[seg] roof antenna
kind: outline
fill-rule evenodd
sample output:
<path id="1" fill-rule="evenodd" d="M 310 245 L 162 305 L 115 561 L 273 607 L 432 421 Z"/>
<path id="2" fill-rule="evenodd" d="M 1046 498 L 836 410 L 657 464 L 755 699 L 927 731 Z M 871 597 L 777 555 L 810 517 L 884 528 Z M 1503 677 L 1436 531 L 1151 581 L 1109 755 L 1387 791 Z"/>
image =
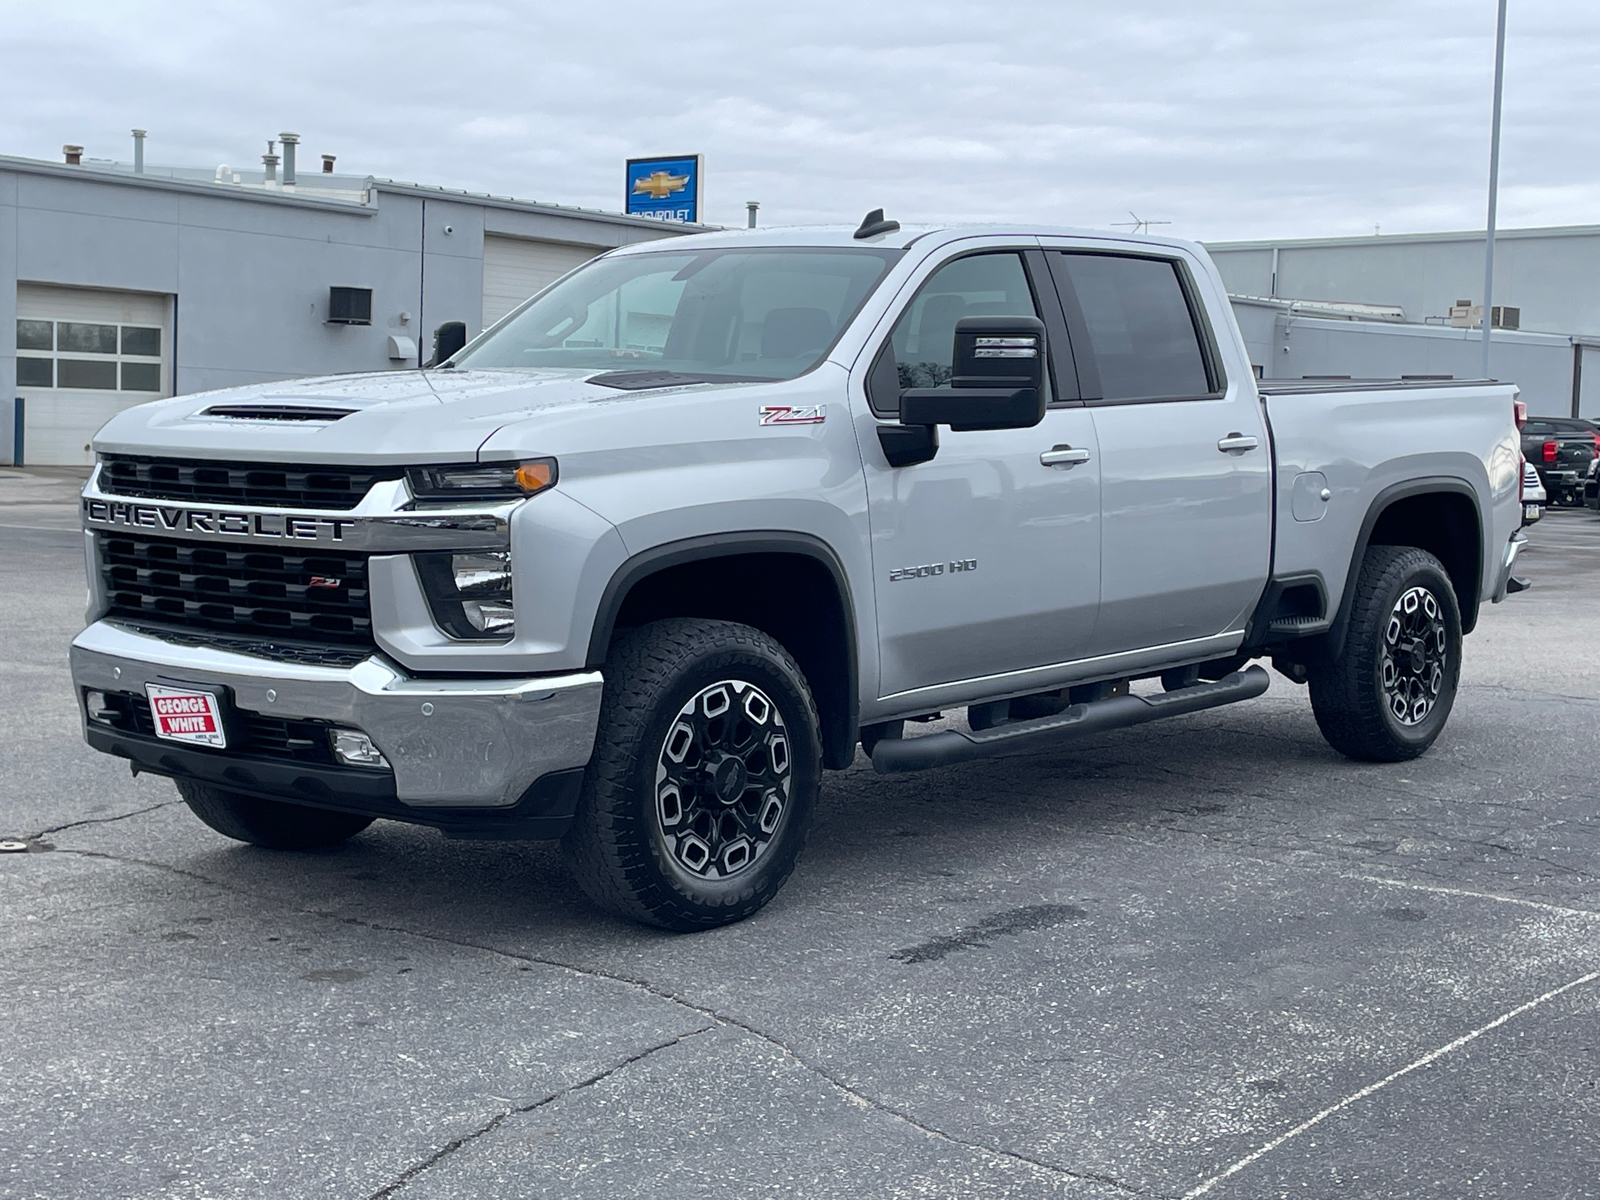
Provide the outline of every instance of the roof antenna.
<path id="1" fill-rule="evenodd" d="M 884 219 L 884 210 L 880 208 L 869 212 L 853 235 L 854 239 L 863 239 L 898 231 L 901 224 L 897 221 Z"/>

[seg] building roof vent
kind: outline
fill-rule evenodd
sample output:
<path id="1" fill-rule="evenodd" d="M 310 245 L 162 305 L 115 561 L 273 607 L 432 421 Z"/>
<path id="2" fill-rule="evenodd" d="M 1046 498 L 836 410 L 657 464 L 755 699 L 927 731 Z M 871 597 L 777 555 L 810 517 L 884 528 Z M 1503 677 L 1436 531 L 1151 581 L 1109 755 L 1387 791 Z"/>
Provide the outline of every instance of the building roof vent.
<path id="1" fill-rule="evenodd" d="M 83 145 L 67 144 L 62 147 L 66 165 L 81 165 L 81 160 L 84 150 Z"/>

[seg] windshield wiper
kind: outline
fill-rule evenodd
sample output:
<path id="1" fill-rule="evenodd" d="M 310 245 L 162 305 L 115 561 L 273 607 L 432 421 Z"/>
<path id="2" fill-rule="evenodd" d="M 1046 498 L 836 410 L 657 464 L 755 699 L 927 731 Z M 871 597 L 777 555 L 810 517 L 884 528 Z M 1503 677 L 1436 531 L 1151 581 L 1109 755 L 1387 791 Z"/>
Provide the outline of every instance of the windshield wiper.
<path id="1" fill-rule="evenodd" d="M 777 382 L 771 377 L 706 373 L 694 373 L 655 369 L 610 371 L 590 377 L 586 382 L 623 390 L 636 390 L 705 383 Z"/>

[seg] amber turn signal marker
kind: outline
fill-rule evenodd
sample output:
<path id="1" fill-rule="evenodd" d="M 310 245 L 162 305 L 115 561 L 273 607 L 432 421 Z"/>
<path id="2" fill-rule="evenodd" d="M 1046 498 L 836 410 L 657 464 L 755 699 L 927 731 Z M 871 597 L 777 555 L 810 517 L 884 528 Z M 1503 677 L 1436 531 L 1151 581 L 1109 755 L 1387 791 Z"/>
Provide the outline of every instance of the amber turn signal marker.
<path id="1" fill-rule="evenodd" d="M 525 491 L 532 493 L 548 488 L 553 481 L 553 473 L 552 464 L 546 460 L 521 464 L 516 470 L 515 477 L 517 484 Z"/>

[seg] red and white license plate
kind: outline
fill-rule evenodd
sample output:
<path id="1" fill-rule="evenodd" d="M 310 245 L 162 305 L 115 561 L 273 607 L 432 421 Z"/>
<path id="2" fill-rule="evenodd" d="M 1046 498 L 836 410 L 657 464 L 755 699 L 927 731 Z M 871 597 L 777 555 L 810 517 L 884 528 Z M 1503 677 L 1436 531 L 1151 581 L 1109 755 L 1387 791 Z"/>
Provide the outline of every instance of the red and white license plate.
<path id="1" fill-rule="evenodd" d="M 226 748 L 226 736 L 223 726 L 220 702 L 216 694 L 205 691 L 172 688 L 148 683 L 146 687 L 157 736 L 162 739 L 217 748 Z"/>

